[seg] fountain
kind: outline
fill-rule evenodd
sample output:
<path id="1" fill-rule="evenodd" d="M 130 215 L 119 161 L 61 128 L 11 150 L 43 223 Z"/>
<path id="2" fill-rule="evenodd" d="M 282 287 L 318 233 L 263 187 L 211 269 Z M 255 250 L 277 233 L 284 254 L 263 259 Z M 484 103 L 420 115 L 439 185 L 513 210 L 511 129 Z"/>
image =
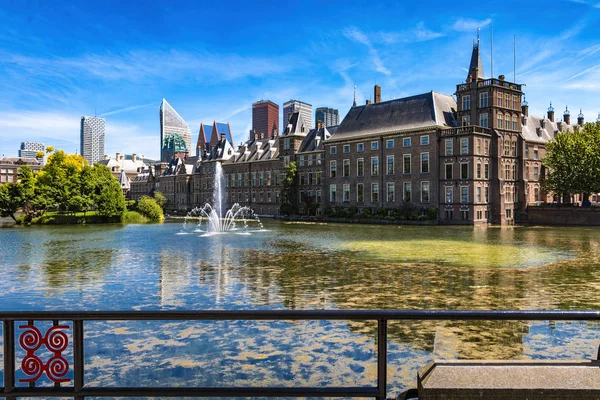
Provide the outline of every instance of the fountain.
<path id="1" fill-rule="evenodd" d="M 213 204 L 206 203 L 203 207 L 197 207 L 190 211 L 187 216 L 184 223 L 184 229 L 188 227 L 190 220 L 195 217 L 201 217 L 198 225 L 198 229 L 209 234 L 214 234 L 240 230 L 237 222 L 242 222 L 243 233 L 249 233 L 249 222 L 255 222 L 258 229 L 254 230 L 264 231 L 263 226 L 259 218 L 249 206 L 240 206 L 237 202 L 229 209 L 224 212 L 226 197 L 223 170 L 220 162 L 215 162 L 215 168 L 213 198 Z M 202 229 L 203 223 L 206 219 L 207 223 L 206 229 Z"/>

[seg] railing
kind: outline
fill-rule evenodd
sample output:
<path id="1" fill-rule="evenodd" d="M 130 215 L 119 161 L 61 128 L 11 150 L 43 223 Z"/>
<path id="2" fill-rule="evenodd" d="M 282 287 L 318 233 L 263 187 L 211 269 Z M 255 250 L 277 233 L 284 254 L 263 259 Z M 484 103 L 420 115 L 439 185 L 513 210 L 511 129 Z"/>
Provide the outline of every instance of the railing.
<path id="1" fill-rule="evenodd" d="M 473 125 L 467 125 L 469 126 L 464 126 L 453 128 L 449 128 L 441 130 L 441 137 L 445 137 L 457 135 L 481 134 L 491 135 L 492 130 L 491 129 Z"/>
<path id="2" fill-rule="evenodd" d="M 212 397 L 219 396 L 242 397 L 251 396 L 274 397 L 373 397 L 382 400 L 387 398 L 387 322 L 391 320 L 546 320 L 559 321 L 600 320 L 600 311 L 482 311 L 460 310 L 259 310 L 206 310 L 202 311 L 133 311 L 107 312 L 101 311 L 79 312 L 0 312 L 0 319 L 3 323 L 4 363 L 4 387 L 0 388 L 0 396 L 10 399 L 18 397 L 71 397 L 82 399 L 88 396 L 99 397 Z M 302 387 L 298 388 L 278 387 L 88 387 L 84 382 L 84 321 L 168 321 L 277 320 L 291 321 L 300 320 L 348 320 L 377 321 L 377 387 Z M 21 363 L 22 372 L 31 377 L 19 381 L 29 383 L 29 387 L 16 387 L 15 382 L 15 325 L 16 321 L 25 321 L 26 325 L 18 325 L 22 330 L 18 342 L 27 353 Z M 59 324 L 60 320 L 72 322 L 73 360 L 73 386 L 61 386 L 71 380 L 65 377 L 70 367 L 62 355 L 68 344 L 68 336 L 64 331 L 68 326 Z M 55 383 L 53 387 L 35 387 L 35 382 L 44 373 Z M 54 355 L 45 363 L 34 353 L 44 345 Z M 53 326 L 43 335 L 35 325 L 34 321 L 53 321 Z"/>
<path id="3" fill-rule="evenodd" d="M 494 85 L 506 88 L 513 90 L 521 91 L 522 85 L 514 83 L 509 82 L 504 80 L 494 79 L 486 79 L 482 80 L 478 80 L 476 83 L 477 87 L 485 87 Z M 459 92 L 469 89 L 473 83 L 469 84 L 470 83 L 465 83 L 457 85 Z"/>

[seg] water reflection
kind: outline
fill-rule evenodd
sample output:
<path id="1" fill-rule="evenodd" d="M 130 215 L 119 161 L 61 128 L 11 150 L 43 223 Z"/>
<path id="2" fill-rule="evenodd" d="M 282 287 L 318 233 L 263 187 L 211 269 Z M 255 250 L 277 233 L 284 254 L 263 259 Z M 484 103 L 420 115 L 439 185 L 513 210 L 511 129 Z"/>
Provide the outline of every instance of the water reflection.
<path id="1" fill-rule="evenodd" d="M 600 230 L 591 228 L 538 228 L 394 227 L 338 225 L 298 225 L 269 222 L 265 234 L 201 236 L 197 234 L 177 235 L 179 225 L 108 227 L 62 227 L 0 230 L 0 308 L 7 310 L 54 309 L 252 309 L 261 308 L 326 309 L 598 309 L 600 302 Z M 128 385 L 143 382 L 175 382 L 198 385 L 269 382 L 275 385 L 371 384 L 374 372 L 375 324 L 352 321 L 335 323 L 320 322 L 238 323 L 95 323 L 85 331 L 91 345 L 86 351 L 91 383 Z M 597 324 L 508 321 L 429 321 L 403 321 L 389 323 L 390 383 L 395 388 L 414 383 L 415 370 L 433 358 L 584 358 L 596 353 Z"/>

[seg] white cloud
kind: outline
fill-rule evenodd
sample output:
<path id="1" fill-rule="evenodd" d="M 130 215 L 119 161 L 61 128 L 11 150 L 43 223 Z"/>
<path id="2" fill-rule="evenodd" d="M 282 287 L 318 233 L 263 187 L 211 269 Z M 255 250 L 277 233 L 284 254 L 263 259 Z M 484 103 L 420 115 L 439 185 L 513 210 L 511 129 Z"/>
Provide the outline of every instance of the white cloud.
<path id="1" fill-rule="evenodd" d="M 147 104 L 127 107 L 125 108 L 119 109 L 101 114 L 100 117 L 104 117 L 107 116 L 121 113 L 138 109 L 150 106 L 155 105 L 155 103 L 149 103 Z"/>
<path id="2" fill-rule="evenodd" d="M 374 66 L 376 71 L 381 73 L 385 75 L 391 75 L 391 71 L 385 67 L 380 57 L 378 51 L 374 47 L 370 39 L 362 32 L 355 27 L 348 27 L 343 32 L 344 36 L 354 41 L 365 45 L 368 49 L 371 57 L 371 61 Z"/>
<path id="3" fill-rule="evenodd" d="M 482 28 L 488 25 L 492 22 L 492 19 L 490 18 L 483 20 L 465 19 L 461 18 L 457 20 L 454 23 L 451 28 L 456 31 L 467 32 L 474 32 L 478 28 Z"/>

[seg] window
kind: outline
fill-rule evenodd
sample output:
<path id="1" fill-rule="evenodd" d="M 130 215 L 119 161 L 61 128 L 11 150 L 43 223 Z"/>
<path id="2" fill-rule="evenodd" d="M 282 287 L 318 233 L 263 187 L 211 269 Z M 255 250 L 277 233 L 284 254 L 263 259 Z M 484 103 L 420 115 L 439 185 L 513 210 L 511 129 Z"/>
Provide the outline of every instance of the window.
<path id="1" fill-rule="evenodd" d="M 448 156 L 452 156 L 453 154 L 453 142 L 450 138 L 449 140 L 445 140 L 445 155 Z"/>
<path id="2" fill-rule="evenodd" d="M 429 171 L 429 153 L 421 153 L 421 173 L 428 173 Z"/>
<path id="3" fill-rule="evenodd" d="M 468 204 L 468 187 L 466 186 L 462 186 L 460 187 L 461 191 L 461 204 Z"/>
<path id="4" fill-rule="evenodd" d="M 371 195 L 371 201 L 374 202 L 378 202 L 379 200 L 379 190 L 378 183 L 372 183 L 371 188 L 372 186 Z"/>
<path id="5" fill-rule="evenodd" d="M 465 180 L 468 179 L 468 163 L 461 163 L 461 169 L 460 178 L 461 180 Z"/>
<path id="6" fill-rule="evenodd" d="M 517 125 L 517 118 L 518 117 L 514 116 L 512 118 L 512 128 L 515 132 L 516 131 L 518 130 Z"/>
<path id="7" fill-rule="evenodd" d="M 429 145 L 429 135 L 425 135 L 420 137 L 420 144 L 423 145 Z"/>
<path id="8" fill-rule="evenodd" d="M 316 183 L 317 185 L 321 184 L 321 173 L 322 172 L 318 171 L 316 173 Z"/>
<path id="9" fill-rule="evenodd" d="M 448 220 L 452 220 L 453 218 L 453 211 L 451 210 L 445 210 L 445 214 L 446 218 L 444 219 Z"/>
<path id="10" fill-rule="evenodd" d="M 512 141 L 511 142 L 511 156 L 515 157 L 517 156 L 516 141 L 514 140 Z"/>
<path id="11" fill-rule="evenodd" d="M 461 219 L 464 220 L 468 220 L 469 218 L 468 214 L 469 214 L 468 210 L 462 210 L 460 211 L 461 213 Z"/>
<path id="12" fill-rule="evenodd" d="M 393 175 L 394 173 L 394 157 L 393 155 L 389 155 L 388 157 L 387 155 L 387 175 Z"/>
<path id="13" fill-rule="evenodd" d="M 285 138 L 283 143 L 284 145 L 284 150 L 289 150 L 290 148 L 290 140 L 289 138 Z"/>
<path id="14" fill-rule="evenodd" d="M 409 137 L 405 138 L 403 138 L 403 147 L 410 147 L 411 145 L 411 138 Z"/>
<path id="15" fill-rule="evenodd" d="M 533 154 L 533 158 L 534 160 L 538 160 L 539 158 L 539 154 L 537 149 L 534 149 Z"/>
<path id="16" fill-rule="evenodd" d="M 489 155 L 489 139 L 484 139 L 484 155 Z"/>
<path id="17" fill-rule="evenodd" d="M 337 149 L 336 146 L 331 146 L 330 149 L 330 154 L 335 154 L 337 153 Z"/>
<path id="18" fill-rule="evenodd" d="M 377 175 L 379 174 L 379 170 L 378 157 L 372 157 L 371 160 L 371 175 Z"/>
<path id="19" fill-rule="evenodd" d="M 275 193 L 275 202 L 278 203 L 279 203 L 280 199 L 280 193 L 281 192 L 277 191 Z"/>
<path id="20" fill-rule="evenodd" d="M 403 186 L 403 196 L 404 202 L 411 202 L 411 197 L 412 199 L 411 192 L 411 183 L 409 182 L 405 182 Z"/>
<path id="21" fill-rule="evenodd" d="M 271 191 L 267 192 L 267 202 L 269 202 L 269 203 L 272 201 L 271 196 L 271 192 L 269 192 Z"/>
<path id="22" fill-rule="evenodd" d="M 349 202 L 350 200 L 350 185 L 348 184 L 343 184 L 343 201 L 345 202 Z"/>
<path id="23" fill-rule="evenodd" d="M 322 201 L 322 194 L 321 190 L 317 190 L 316 193 L 316 202 L 320 204 Z M 276 192 L 277 197 L 278 196 L 278 192 Z"/>
<path id="24" fill-rule="evenodd" d="M 489 164 L 486 162 L 484 165 L 484 179 L 489 179 Z"/>
<path id="25" fill-rule="evenodd" d="M 388 182 L 387 185 L 387 202 L 394 202 L 395 200 L 395 184 L 392 182 Z"/>
<path id="26" fill-rule="evenodd" d="M 537 187 L 535 187 L 534 190 L 534 201 L 539 201 L 540 197 L 540 189 Z"/>
<path id="27" fill-rule="evenodd" d="M 503 114 L 499 113 L 498 112 L 497 119 L 497 128 L 499 129 L 503 129 Z"/>
<path id="28" fill-rule="evenodd" d="M 485 203 L 489 203 L 489 187 L 485 186 L 487 187 L 484 187 L 484 199 Z"/>
<path id="29" fill-rule="evenodd" d="M 331 160 L 330 163 L 330 177 L 336 177 L 336 175 L 337 165 L 336 160 Z"/>
<path id="30" fill-rule="evenodd" d="M 505 117 L 505 128 L 506 130 L 510 130 L 510 115 L 506 114 Z"/>
<path id="31" fill-rule="evenodd" d="M 266 184 L 267 186 L 271 186 L 272 174 L 271 170 L 270 172 L 269 170 L 267 173 L 267 179 Z M 309 174 L 309 176 L 312 176 L 312 174 Z"/>
<path id="32" fill-rule="evenodd" d="M 513 94 L 512 101 L 512 109 L 513 109 L 517 110 L 518 108 L 519 100 L 518 96 L 514 95 Z"/>
<path id="33" fill-rule="evenodd" d="M 306 175 L 303 173 L 298 174 L 300 175 L 300 185 L 305 185 L 306 183 Z"/>
<path id="34" fill-rule="evenodd" d="M 539 168 L 538 166 L 534 166 L 533 169 L 533 180 L 537 181 L 539 177 Z"/>
<path id="35" fill-rule="evenodd" d="M 470 95 L 466 95 L 462 97 L 462 110 L 470 110 Z"/>
<path id="36" fill-rule="evenodd" d="M 488 107 L 488 93 L 486 92 L 479 94 L 479 107 L 482 108 Z"/>
<path id="37" fill-rule="evenodd" d="M 257 176 L 255 172 L 253 173 L 252 174 L 252 187 L 256 187 L 257 185 Z"/>
<path id="38" fill-rule="evenodd" d="M 350 159 L 344 159 L 343 162 L 343 176 L 345 177 L 349 177 L 350 175 Z"/>
<path id="39" fill-rule="evenodd" d="M 429 203 L 430 199 L 430 193 L 429 186 L 429 182 L 421 182 L 421 202 L 424 203 Z"/>
<path id="40" fill-rule="evenodd" d="M 506 108 L 510 108 L 511 98 L 509 94 L 505 94 L 505 106 Z"/>
<path id="41" fill-rule="evenodd" d="M 348 143 L 347 145 L 343 145 L 343 153 L 349 153 L 350 151 L 350 146 Z"/>
<path id="42" fill-rule="evenodd" d="M 378 150 L 378 141 L 372 141 L 371 144 L 371 150 Z"/>
<path id="43" fill-rule="evenodd" d="M 482 210 L 477 210 L 477 219 L 479 220 L 483 219 L 483 214 Z"/>
<path id="44" fill-rule="evenodd" d="M 495 104 L 499 107 L 502 107 L 503 94 L 500 92 L 498 92 L 497 95 L 497 104 Z"/>
<path id="45" fill-rule="evenodd" d="M 451 164 L 445 164 L 445 179 L 448 180 L 452 180 L 453 178 L 453 165 Z"/>
<path id="46" fill-rule="evenodd" d="M 507 135 L 503 141 L 503 155 L 506 156 L 510 156 L 510 140 L 508 136 Z"/>
<path id="47" fill-rule="evenodd" d="M 320 153 L 316 155 L 316 165 L 321 165 L 321 155 Z"/>
<path id="48" fill-rule="evenodd" d="M 470 126 L 471 124 L 470 116 L 468 115 L 462 117 L 462 126 Z"/>
<path id="49" fill-rule="evenodd" d="M 409 154 L 404 154 L 403 157 L 403 173 L 406 174 L 410 174 L 411 172 L 411 155 Z"/>
<path id="50" fill-rule="evenodd" d="M 264 177 L 264 171 L 261 171 L 259 174 L 259 186 L 263 187 L 265 182 Z"/>
<path id="51" fill-rule="evenodd" d="M 364 144 L 362 143 L 357 143 L 357 152 L 363 152 L 364 150 Z"/>
<path id="52" fill-rule="evenodd" d="M 313 155 L 311 154 L 309 155 L 308 156 L 308 166 L 312 166 L 313 164 Z"/>
<path id="53" fill-rule="evenodd" d="M 481 203 L 481 187 L 476 187 L 476 201 L 477 203 Z"/>
<path id="54" fill-rule="evenodd" d="M 445 187 L 445 203 L 448 204 L 452 204 L 453 202 L 453 188 L 452 186 L 449 186 Z"/>
<path id="55" fill-rule="evenodd" d="M 358 160 L 357 158 L 357 176 L 364 176 L 364 160 L 363 158 L 359 158 Z"/>
<path id="56" fill-rule="evenodd" d="M 481 138 L 477 138 L 477 150 L 476 148 L 477 153 L 475 154 L 479 155 L 481 154 L 482 146 L 482 142 Z"/>
<path id="57" fill-rule="evenodd" d="M 304 167 L 305 162 L 305 158 L 302 154 L 299 158 L 299 165 L 300 167 Z"/>
<path id="58" fill-rule="evenodd" d="M 313 173 L 311 172 L 309 172 L 308 175 L 308 183 L 309 185 L 313 185 L 314 181 Z"/>
<path id="59" fill-rule="evenodd" d="M 460 141 L 460 153 L 461 155 L 465 155 L 469 153 L 469 139 L 467 138 L 461 138 Z"/>
<path id="60" fill-rule="evenodd" d="M 481 174 L 482 170 L 481 167 L 481 163 L 478 162 L 476 166 L 476 177 L 477 179 L 481 179 Z"/>
<path id="61" fill-rule="evenodd" d="M 362 183 L 358 183 L 357 186 L 357 202 L 364 202 L 364 184 Z"/>
<path id="62" fill-rule="evenodd" d="M 394 139 L 388 139 L 386 142 L 386 148 L 391 149 L 389 148 L 394 148 Z"/>
<path id="63" fill-rule="evenodd" d="M 484 114 L 480 114 L 480 121 L 479 125 L 482 127 L 487 128 L 488 126 L 488 114 L 486 113 L 482 113 Z"/>
<path id="64" fill-rule="evenodd" d="M 330 202 L 335 203 L 336 201 L 336 192 L 337 188 L 335 184 L 331 184 L 330 187 Z"/>

